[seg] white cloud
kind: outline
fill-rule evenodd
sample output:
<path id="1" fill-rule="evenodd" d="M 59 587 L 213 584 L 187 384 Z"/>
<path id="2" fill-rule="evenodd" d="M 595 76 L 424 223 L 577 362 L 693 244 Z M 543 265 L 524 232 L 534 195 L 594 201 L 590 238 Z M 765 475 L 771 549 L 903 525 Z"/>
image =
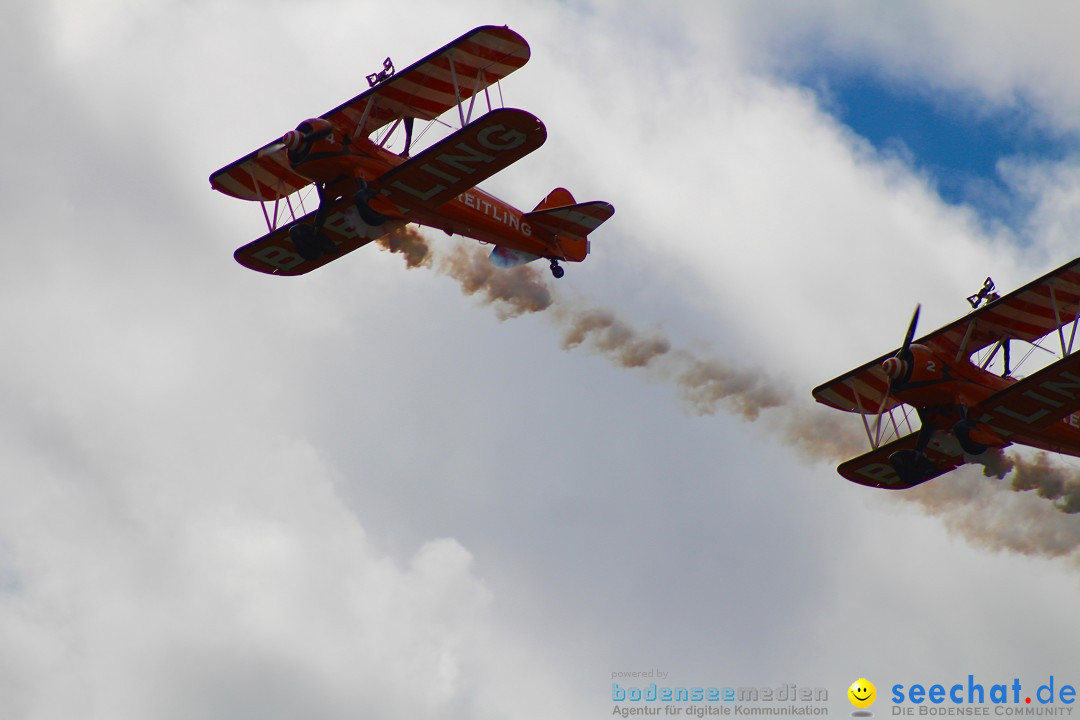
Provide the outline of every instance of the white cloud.
<path id="1" fill-rule="evenodd" d="M 481 4 L 360 7 L 351 4 L 168 5 L 55 3 L 47 10 L 18 9 L 1 54 L 15 73 L 0 118 L 9 143 L 2 202 L 8 262 L 0 268 L 5 353 L 0 361 L 0 711 L 17 717 L 274 716 L 494 717 L 606 714 L 609 672 L 665 664 L 680 681 L 826 684 L 838 693 L 860 674 L 968 673 L 966 665 L 1009 674 L 1067 667 L 1067 655 L 1037 652 L 1070 603 L 1073 567 L 987 553 L 950 538 L 940 522 L 840 480 L 827 464 L 810 464 L 783 448 L 767 421 L 688 417 L 670 387 L 587 353 L 561 351 L 558 331 L 536 316 L 501 323 L 444 277 L 368 248 L 303 280 L 246 274 L 228 255 L 261 229 L 259 210 L 209 192 L 205 177 L 218 166 L 348 97 L 387 53 L 402 67 L 476 24 L 507 22 L 533 42 L 533 61 L 503 85 L 508 104 L 533 109 L 549 126 L 547 146 L 492 181 L 491 190 L 522 207 L 562 183 L 583 199 L 611 199 L 618 213 L 594 238 L 595 255 L 560 284 L 567 303 L 608 308 L 704 353 L 767 372 L 809 403 L 809 386 L 896 345 L 917 300 L 924 302 L 925 330 L 953 318 L 987 273 L 1006 290 L 1067 259 L 1072 218 L 1071 164 L 1009 170 L 1037 204 L 1026 238 L 989 237 L 970 213 L 943 205 L 923 178 L 841 129 L 810 94 L 768 73 L 822 47 L 839 56 L 1001 99 L 1022 91 L 1039 98 L 1048 121 L 1066 127 L 1071 91 L 1047 92 L 1065 81 L 1069 63 L 1052 59 L 1061 31 L 1044 21 L 1047 49 L 990 62 L 1011 10 L 964 27 L 936 5 L 891 16 L 891 30 L 864 6 L 683 5 Z M 951 646 L 936 659 L 926 657 L 932 643 Z"/>

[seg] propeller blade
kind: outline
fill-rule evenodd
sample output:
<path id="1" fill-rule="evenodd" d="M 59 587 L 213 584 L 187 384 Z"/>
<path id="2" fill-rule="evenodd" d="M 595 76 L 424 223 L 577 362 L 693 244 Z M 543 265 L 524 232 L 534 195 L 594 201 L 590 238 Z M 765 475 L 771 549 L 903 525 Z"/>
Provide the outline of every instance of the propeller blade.
<path id="1" fill-rule="evenodd" d="M 258 157 L 264 157 L 284 150 L 287 146 L 282 142 L 276 142 L 261 149 L 258 154 Z"/>
<path id="2" fill-rule="evenodd" d="M 921 307 L 921 304 L 917 304 L 902 347 L 900 352 L 904 352 L 908 350 L 914 337 L 919 316 Z"/>
<path id="3" fill-rule="evenodd" d="M 917 304 L 905 336 L 902 347 L 893 358 L 888 359 L 882 366 L 886 366 L 894 359 L 901 363 L 897 368 L 905 367 L 904 363 L 911 363 L 910 346 L 913 341 L 922 304 Z M 893 380 L 893 374 L 886 369 L 888 376 L 887 386 L 878 409 L 874 427 L 874 434 L 876 442 L 880 442 L 881 421 L 885 406 L 892 392 Z M 904 377 L 908 374 L 898 369 L 897 372 L 901 372 Z"/>

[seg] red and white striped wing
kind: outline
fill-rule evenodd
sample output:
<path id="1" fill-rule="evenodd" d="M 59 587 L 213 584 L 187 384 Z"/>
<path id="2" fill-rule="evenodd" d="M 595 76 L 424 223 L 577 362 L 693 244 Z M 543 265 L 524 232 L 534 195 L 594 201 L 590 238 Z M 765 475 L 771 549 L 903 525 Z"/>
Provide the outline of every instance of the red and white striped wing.
<path id="1" fill-rule="evenodd" d="M 883 403 L 888 387 L 888 378 L 880 368 L 881 364 L 890 354 L 839 377 L 814 389 L 813 396 L 817 401 L 832 407 L 851 412 L 858 412 L 869 415 L 887 411 L 900 405 L 901 401 L 891 396 Z"/>
<path id="2" fill-rule="evenodd" d="M 404 220 L 392 219 L 377 227 L 369 226 L 360 219 L 349 198 L 341 198 L 330 209 L 326 221 L 321 230 L 321 235 L 334 245 L 334 251 L 320 256 L 312 260 L 306 260 L 298 254 L 289 232 L 294 225 L 311 224 L 314 220 L 314 212 L 272 231 L 260 238 L 237 249 L 233 255 L 238 263 L 252 270 L 267 274 L 283 276 L 295 276 L 305 274 L 339 258 L 404 225 Z"/>
<path id="3" fill-rule="evenodd" d="M 275 141 L 254 152 L 217 171 L 210 176 L 210 183 L 213 188 L 227 195 L 241 199 L 253 201 L 273 201 L 286 197 L 309 185 L 311 181 L 293 172 L 288 162 L 286 153 L 279 141 Z"/>
<path id="4" fill-rule="evenodd" d="M 364 137 L 403 116 L 431 120 L 475 95 L 525 64 L 530 56 L 529 46 L 521 36 L 506 27 L 483 26 L 469 32 L 379 84 L 323 115 L 344 133 L 356 137 Z M 230 196 L 253 201 L 273 201 L 287 196 L 307 186 L 310 182 L 290 169 L 279 138 L 211 174 L 210 181 L 213 188 Z"/>
<path id="5" fill-rule="evenodd" d="M 930 347 L 944 357 L 967 357 L 1003 339 L 1016 339 L 1031 342 L 1043 337 L 1076 320 L 1080 314 L 1080 257 L 1024 286 L 915 341 Z M 887 377 L 880 367 L 883 361 L 896 354 L 896 350 L 813 389 L 813 396 L 817 401 L 835 408 L 853 412 L 876 413 L 879 409 L 888 410 L 900 404 L 899 400 L 891 397 L 882 405 L 888 385 Z"/>
<path id="6" fill-rule="evenodd" d="M 1080 257 L 999 299 L 942 328 L 919 341 L 944 354 L 956 355 L 961 350 L 968 356 L 1003 339 L 1017 339 L 1030 342 L 1043 337 L 1076 320 L 1080 311 Z"/>
<path id="7" fill-rule="evenodd" d="M 506 27 L 482 26 L 467 33 L 380 84 L 322 116 L 350 134 L 357 136 L 367 136 L 389 123 L 405 116 L 431 120 L 472 97 L 524 65 L 530 57 L 529 45 L 520 35 Z"/>

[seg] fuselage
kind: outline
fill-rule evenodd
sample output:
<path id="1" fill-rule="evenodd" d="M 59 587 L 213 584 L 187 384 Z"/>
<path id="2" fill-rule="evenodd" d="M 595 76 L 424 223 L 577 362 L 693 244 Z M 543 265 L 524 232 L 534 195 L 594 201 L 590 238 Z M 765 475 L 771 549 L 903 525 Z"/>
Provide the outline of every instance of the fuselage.
<path id="1" fill-rule="evenodd" d="M 1017 382 L 1016 378 L 999 376 L 975 365 L 966 358 L 946 358 L 925 345 L 913 344 L 911 348 L 910 375 L 891 390 L 892 394 L 905 403 L 917 409 L 923 423 L 933 425 L 938 432 L 947 432 L 960 420 L 969 418 L 978 424 L 972 436 L 979 442 L 992 447 L 1002 447 L 1015 443 L 1080 457 L 1080 409 L 1044 427 L 1021 425 L 1019 430 L 1016 422 L 1002 422 L 1001 410 L 988 400 Z"/>
<path id="2" fill-rule="evenodd" d="M 1016 381 L 1010 377 L 1001 377 L 976 366 L 967 359 L 944 358 L 927 346 L 913 343 L 910 347 L 911 357 L 900 361 L 910 363 L 910 368 L 901 368 L 907 371 L 904 381 L 895 380 L 892 393 L 904 402 L 917 408 L 947 405 L 957 405 L 972 408 Z M 895 359 L 890 358 L 886 364 Z"/>

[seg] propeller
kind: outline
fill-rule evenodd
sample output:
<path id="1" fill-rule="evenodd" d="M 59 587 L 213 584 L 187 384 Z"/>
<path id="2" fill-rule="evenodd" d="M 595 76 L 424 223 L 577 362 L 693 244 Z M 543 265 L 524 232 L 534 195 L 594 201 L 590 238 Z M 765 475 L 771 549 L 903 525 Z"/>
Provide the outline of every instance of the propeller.
<path id="1" fill-rule="evenodd" d="M 259 151 L 258 156 L 265 157 L 287 149 L 291 153 L 306 153 L 311 143 L 331 134 L 334 129 L 330 123 L 322 119 L 306 120 L 295 129 L 284 134 L 279 140 L 268 145 Z"/>
<path id="2" fill-rule="evenodd" d="M 284 142 L 278 141 L 266 146 L 260 150 L 257 155 L 259 157 L 265 157 L 279 152 L 287 148 L 287 146 Z"/>
<path id="3" fill-rule="evenodd" d="M 894 382 L 901 385 L 910 379 L 913 366 L 913 355 L 910 349 L 914 337 L 921 308 L 921 304 L 917 304 L 902 345 L 895 355 L 886 359 L 882 364 L 881 368 L 888 378 L 888 384 L 879 406 L 875 423 L 875 437 L 880 439 L 880 425 L 885 406 L 892 392 Z"/>
<path id="4" fill-rule="evenodd" d="M 882 364 L 882 369 L 889 378 L 890 391 L 893 382 L 904 383 L 910 378 L 913 358 L 910 348 L 917 326 L 921 305 L 917 305 L 908 328 L 903 344 L 898 352 L 893 356 L 885 360 Z"/>

